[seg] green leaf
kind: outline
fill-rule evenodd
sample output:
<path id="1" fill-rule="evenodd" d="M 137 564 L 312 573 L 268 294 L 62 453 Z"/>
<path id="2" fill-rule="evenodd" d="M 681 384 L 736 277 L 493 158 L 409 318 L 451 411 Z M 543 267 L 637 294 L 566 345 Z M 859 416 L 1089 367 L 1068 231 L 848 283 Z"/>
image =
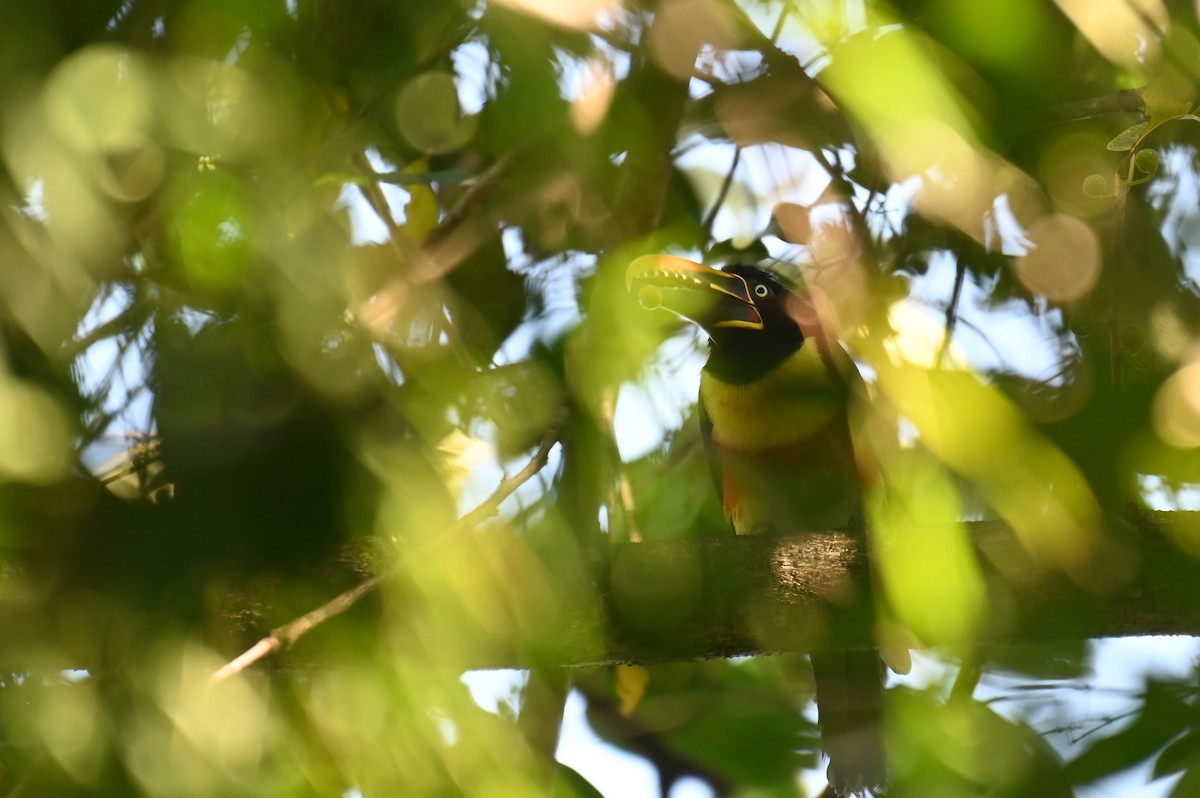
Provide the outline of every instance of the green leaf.
<path id="1" fill-rule="evenodd" d="M 1188 769 L 1194 768 L 1200 764 L 1200 731 L 1192 730 L 1170 744 L 1160 753 L 1155 762 L 1153 773 L 1154 778 L 1159 778 Z"/>
<path id="2" fill-rule="evenodd" d="M 1200 793 L 1200 768 L 1192 768 L 1184 772 L 1182 777 L 1168 795 L 1171 798 L 1193 798 Z"/>
<path id="3" fill-rule="evenodd" d="M 1107 149 L 1111 151 L 1122 152 L 1131 150 L 1141 139 L 1148 130 L 1150 126 L 1149 121 L 1143 121 L 1131 126 L 1115 137 L 1107 144 Z"/>
<path id="4" fill-rule="evenodd" d="M 800 711 L 802 705 L 798 697 L 787 695 L 787 686 L 746 683 L 739 689 L 734 687 L 739 680 L 735 665 L 725 690 L 715 696 L 710 693 L 705 699 L 709 704 L 708 709 L 693 722 L 671 733 L 668 737 L 682 750 L 741 782 L 766 785 L 793 779 L 798 768 L 817 766 L 817 729 Z"/>
<path id="5" fill-rule="evenodd" d="M 972 700 L 942 701 L 937 687 L 919 692 L 904 688 L 892 689 L 889 694 L 889 748 L 898 795 L 962 795 L 1070 797 L 1073 793 L 1064 778 L 1060 759 L 1044 738 L 1026 724 L 1003 716 L 984 703 Z"/>
<path id="6" fill-rule="evenodd" d="M 557 782 L 555 794 L 564 798 L 606 798 L 599 790 L 574 769 L 560 762 L 557 765 Z"/>
<path id="7" fill-rule="evenodd" d="M 1195 103 L 1196 88 L 1192 80 L 1173 69 L 1167 69 L 1151 81 L 1141 93 L 1147 117 L 1156 124 L 1161 123 L 1189 112 Z"/>

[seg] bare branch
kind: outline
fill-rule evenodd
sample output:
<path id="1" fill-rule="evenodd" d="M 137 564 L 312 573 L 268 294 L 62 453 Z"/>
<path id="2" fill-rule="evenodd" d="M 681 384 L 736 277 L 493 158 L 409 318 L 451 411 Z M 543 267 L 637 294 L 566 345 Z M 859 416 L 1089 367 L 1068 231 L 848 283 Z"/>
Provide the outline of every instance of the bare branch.
<path id="1" fill-rule="evenodd" d="M 239 673 L 260 660 L 295 643 L 298 639 L 321 623 L 349 609 L 378 585 L 382 575 L 377 575 L 368 578 L 324 605 L 272 631 L 270 635 L 260 640 L 246 651 L 217 670 L 211 678 L 214 683 L 223 681 Z"/>
<path id="2" fill-rule="evenodd" d="M 452 529 L 452 534 L 469 530 L 497 513 L 501 503 L 519 487 L 535 475 L 546 465 L 550 451 L 558 441 L 560 432 L 567 418 L 567 410 L 560 409 L 546 432 L 533 456 L 521 470 L 512 476 L 503 478 L 491 496 L 462 518 Z"/>

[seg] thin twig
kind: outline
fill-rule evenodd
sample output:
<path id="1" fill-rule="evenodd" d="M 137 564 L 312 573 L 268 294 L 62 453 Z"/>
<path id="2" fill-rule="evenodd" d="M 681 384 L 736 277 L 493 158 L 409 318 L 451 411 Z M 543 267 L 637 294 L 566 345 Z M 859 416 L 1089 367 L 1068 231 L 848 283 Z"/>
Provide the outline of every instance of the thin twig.
<path id="1" fill-rule="evenodd" d="M 952 295 L 946 311 L 944 337 L 936 361 L 938 367 L 944 366 L 944 360 L 950 347 L 952 337 L 957 321 L 957 311 L 965 281 L 966 267 L 962 258 L 956 258 L 956 269 L 955 280 Z"/>
<path id="2" fill-rule="evenodd" d="M 293 644 L 306 633 L 321 623 L 347 610 L 375 588 L 384 575 L 375 575 L 364 580 L 354 587 L 318 608 L 274 630 L 240 655 L 217 670 L 211 678 L 214 683 L 221 682 L 241 672 L 256 662 Z"/>
<path id="3" fill-rule="evenodd" d="M 378 586 L 381 581 L 399 572 L 399 564 L 384 572 L 369 577 L 325 604 L 276 629 L 213 673 L 210 681 L 218 683 L 238 674 L 257 662 L 290 646 L 321 623 L 348 610 Z M 441 539 L 469 531 L 497 513 L 502 502 L 546 465 L 551 449 L 558 443 L 561 430 L 566 420 L 566 409 L 559 411 L 544 435 L 535 453 L 522 469 L 511 477 L 504 477 L 491 495 L 450 527 L 427 541 L 420 549 Z"/>
<path id="4" fill-rule="evenodd" d="M 845 209 L 852 231 L 858 235 L 861 246 L 865 248 L 872 242 L 869 225 L 864 212 L 857 208 L 852 199 L 854 195 L 853 186 L 847 178 L 840 164 L 833 161 L 819 148 L 815 148 L 809 152 L 829 176 L 832 182 L 836 183 L 841 191 L 841 204 Z"/>
<path id="5" fill-rule="evenodd" d="M 482 208 L 494 192 L 500 182 L 510 174 L 524 148 L 516 148 L 505 153 L 486 169 L 479 177 L 471 180 L 467 189 L 447 214 L 429 234 L 425 242 L 425 248 L 430 248 L 442 241 Z"/>
<path id="6" fill-rule="evenodd" d="M 706 237 L 711 237 L 711 232 L 716 216 L 726 199 L 731 186 L 734 175 L 738 167 L 742 150 L 740 146 L 735 146 L 732 162 L 724 178 L 717 196 L 702 224 Z"/>
<path id="7" fill-rule="evenodd" d="M 776 22 L 770 35 L 770 40 L 772 44 L 777 45 L 780 37 L 783 31 L 783 27 L 788 17 L 792 13 L 793 9 L 792 4 L 785 4 Z"/>
<path id="8" fill-rule="evenodd" d="M 139 329 L 144 326 L 146 310 L 138 307 L 136 299 L 130 306 L 121 311 L 112 318 L 97 325 L 87 332 L 72 340 L 65 342 L 59 356 L 65 361 L 73 360 L 84 352 L 98 341 L 115 336 L 123 332 Z"/>
<path id="9" fill-rule="evenodd" d="M 1124 89 L 1112 94 L 1066 103 L 1051 110 L 1046 117 L 1046 122 L 1054 124 L 1081 121 L 1097 117 L 1125 113 L 1143 113 L 1146 108 L 1141 93 L 1141 89 Z"/>
<path id="10" fill-rule="evenodd" d="M 1144 706 L 1120 713 L 1095 719 L 1095 726 L 1091 729 L 1080 733 L 1069 739 L 1073 745 L 1079 743 L 1103 729 L 1112 725 L 1136 716 L 1144 710 Z M 1045 734 L 1060 732 L 1058 728 L 1046 730 Z M 1061 729 L 1062 734 L 1075 729 Z"/>
<path id="11" fill-rule="evenodd" d="M 518 488 L 545 467 L 550 452 L 559 439 L 560 433 L 567 417 L 565 409 L 559 411 L 544 435 L 537 450 L 526 465 L 518 472 L 512 476 L 503 478 L 491 496 L 459 520 L 452 530 L 458 532 L 470 529 L 497 513 L 500 504 Z"/>
<path id="12" fill-rule="evenodd" d="M 352 157 L 356 166 L 367 174 L 370 179 L 364 183 L 355 183 L 358 190 L 387 229 L 389 234 L 388 239 L 400 262 L 410 267 L 417 262 L 418 248 L 406 230 L 396 222 L 387 199 L 379 185 L 378 176 L 364 153 L 359 152 Z"/>
<path id="13" fill-rule="evenodd" d="M 459 241 L 452 252 L 448 246 L 449 238 L 481 209 L 496 190 L 498 184 L 510 174 L 522 150 L 518 148 L 505 154 L 494 163 L 480 176 L 469 181 L 469 186 L 455 205 L 418 246 L 406 229 L 396 223 L 379 183 L 388 181 L 388 174 L 381 175 L 372 169 L 364 154 L 355 155 L 355 165 L 368 175 L 368 181 L 355 185 L 389 231 L 389 244 L 406 270 L 393 278 L 368 301 L 359 306 L 357 313 L 369 329 L 378 334 L 388 329 L 407 298 L 411 285 L 434 281 L 451 271 L 478 244 Z"/>

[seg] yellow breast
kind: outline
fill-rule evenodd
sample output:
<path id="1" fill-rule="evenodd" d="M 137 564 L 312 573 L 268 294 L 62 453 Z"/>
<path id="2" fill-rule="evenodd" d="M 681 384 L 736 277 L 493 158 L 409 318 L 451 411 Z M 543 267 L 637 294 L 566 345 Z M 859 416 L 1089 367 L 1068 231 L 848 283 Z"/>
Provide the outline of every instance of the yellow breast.
<path id="1" fill-rule="evenodd" d="M 837 379 L 832 375 L 815 342 L 809 341 L 787 360 L 764 378 L 749 384 L 738 385 L 721 382 L 706 372 L 701 376 L 700 399 L 713 425 L 713 439 L 719 443 L 738 448 L 754 449 L 770 447 L 804 439 L 828 424 L 837 414 L 845 412 L 846 397 Z"/>

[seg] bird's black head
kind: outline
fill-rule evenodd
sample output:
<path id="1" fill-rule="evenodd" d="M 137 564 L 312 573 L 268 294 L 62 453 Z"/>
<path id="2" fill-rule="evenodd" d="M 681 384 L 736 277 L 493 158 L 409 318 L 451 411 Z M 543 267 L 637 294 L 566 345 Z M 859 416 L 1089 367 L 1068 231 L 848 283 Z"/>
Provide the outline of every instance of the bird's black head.
<path id="1" fill-rule="evenodd" d="M 627 284 L 630 290 L 637 289 L 640 302 L 650 308 L 662 306 L 701 326 L 709 335 L 711 346 L 706 371 L 723 382 L 738 384 L 749 383 L 764 376 L 798 350 L 806 338 L 796 316 L 804 301 L 771 272 L 752 266 L 733 265 L 717 270 L 675 256 L 655 255 L 636 259 L 627 270 Z"/>

